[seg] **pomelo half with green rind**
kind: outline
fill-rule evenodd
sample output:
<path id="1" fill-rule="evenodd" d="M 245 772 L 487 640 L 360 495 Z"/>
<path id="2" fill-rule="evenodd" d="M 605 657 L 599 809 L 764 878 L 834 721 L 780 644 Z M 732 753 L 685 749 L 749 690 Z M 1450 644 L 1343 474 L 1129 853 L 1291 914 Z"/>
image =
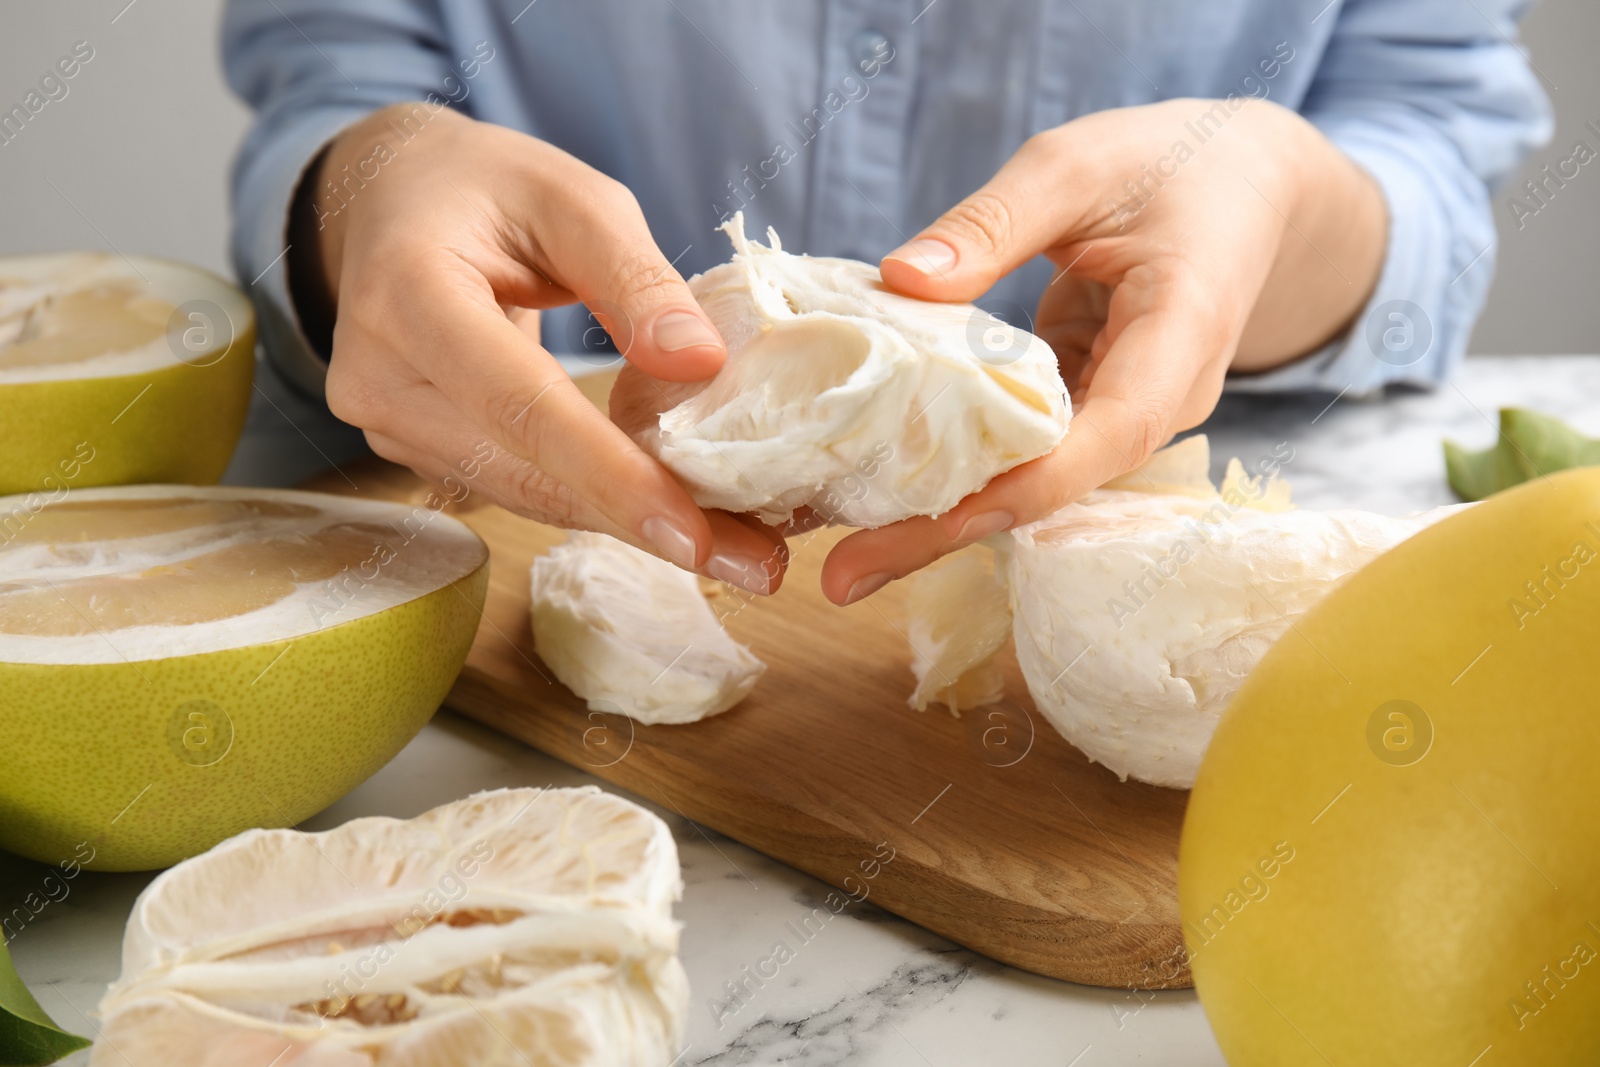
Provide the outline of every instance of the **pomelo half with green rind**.
<path id="1" fill-rule="evenodd" d="M 249 827 L 294 825 L 349 791 L 393 757 L 432 716 L 461 668 L 481 617 L 488 577 L 488 550 L 461 522 L 429 507 L 280 490 L 147 486 L 82 490 L 32 513 L 19 496 L 0 500 L 0 574 L 0 736 L 6 739 L 6 772 L 0 776 L 0 847 L 52 864 L 93 849 L 92 870 L 146 869 L 171 865 Z"/>
<path id="2" fill-rule="evenodd" d="M 0 439 L 0 494 L 57 493 L 66 488 L 158 482 L 209 484 L 219 480 L 230 462 L 247 415 L 253 377 L 256 328 L 251 304 L 236 288 L 207 271 L 166 260 L 85 253 L 0 258 Z"/>

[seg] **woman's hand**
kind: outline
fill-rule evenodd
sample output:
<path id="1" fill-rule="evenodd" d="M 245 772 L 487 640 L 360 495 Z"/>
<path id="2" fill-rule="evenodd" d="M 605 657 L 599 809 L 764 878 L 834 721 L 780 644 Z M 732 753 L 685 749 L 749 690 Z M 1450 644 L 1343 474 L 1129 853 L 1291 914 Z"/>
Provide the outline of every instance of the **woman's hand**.
<path id="1" fill-rule="evenodd" d="M 294 239 L 314 242 L 315 254 L 298 254 L 295 267 L 313 275 L 316 297 L 337 307 L 326 393 L 333 414 L 363 430 L 374 451 L 436 482 L 452 475 L 512 511 L 555 525 L 602 531 L 689 568 L 765 593 L 778 586 L 786 556 L 781 537 L 754 520 L 700 510 L 681 486 L 584 397 L 539 340 L 537 310 L 581 300 L 594 312 L 630 363 L 653 378 L 676 383 L 711 377 L 727 358 L 724 344 L 652 237 L 635 199 L 625 187 L 564 152 L 529 136 L 418 103 L 383 109 L 340 134 L 307 184 L 311 199 Z"/>
<path id="2" fill-rule="evenodd" d="M 1176 432 L 1198 425 L 1214 410 L 1226 372 L 1263 370 L 1314 350 L 1346 329 L 1375 286 L 1386 242 L 1386 209 L 1374 181 L 1296 113 L 1259 100 L 1211 101 L 1190 99 L 1098 113 L 1032 137 L 990 182 L 880 264 L 885 284 L 920 298 L 950 301 L 974 300 L 1003 275 L 1041 253 L 1057 266 L 1040 302 L 1034 331 L 1054 347 L 1077 408 L 1066 440 L 1050 454 L 1001 475 L 939 518 L 918 518 L 851 535 L 834 548 L 824 568 L 823 589 L 835 603 L 850 603 L 974 540 L 1046 516 L 1104 482 L 1139 465 Z"/>

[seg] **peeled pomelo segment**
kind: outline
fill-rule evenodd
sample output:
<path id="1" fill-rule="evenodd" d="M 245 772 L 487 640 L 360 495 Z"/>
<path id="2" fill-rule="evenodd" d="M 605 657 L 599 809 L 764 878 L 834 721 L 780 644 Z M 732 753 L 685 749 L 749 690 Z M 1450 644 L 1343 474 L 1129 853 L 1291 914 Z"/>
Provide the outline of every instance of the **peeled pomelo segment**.
<path id="1" fill-rule="evenodd" d="M 681 890 L 675 845 L 664 823 L 643 808 L 594 789 L 503 790 L 469 797 L 411 820 L 360 818 L 325 834 L 253 830 L 156 878 L 137 901 L 124 940 L 123 973 L 102 1001 L 104 1047 L 145 1052 L 168 1064 L 207 1063 L 208 1049 L 225 1048 L 303 1063 L 432 1067 L 439 1064 L 667 1064 L 678 1050 L 689 991 L 676 955 L 678 932 L 670 911 Z"/>
<path id="2" fill-rule="evenodd" d="M 1210 454 L 1208 436 L 1197 434 L 1156 451 L 1141 466 L 1104 482 L 1101 489 L 1120 489 L 1135 492 L 1160 493 L 1211 498 L 1218 494 L 1209 476 Z"/>
<path id="3" fill-rule="evenodd" d="M 228 465 L 247 413 L 254 367 L 255 321 L 250 303 L 234 286 L 198 268 L 147 257 L 76 253 L 0 258 L 0 440 L 0 494 L 34 492 L 56 500 L 66 490 L 99 485 L 150 482 L 212 483 L 219 479 Z"/>
<path id="4" fill-rule="evenodd" d="M 1273 472 L 1250 476 L 1237 456 L 1229 458 L 1220 488 L 1211 481 L 1209 474 L 1211 457 L 1208 436 L 1196 434 L 1159 450 L 1137 468 L 1107 481 L 1099 488 L 1157 495 L 1174 495 L 1214 501 L 1222 500 L 1235 507 L 1241 506 L 1269 512 L 1292 510 L 1290 485 Z"/>
<path id="5" fill-rule="evenodd" d="M 1004 695 L 1004 681 L 994 658 L 1011 637 L 1012 619 L 1005 562 L 986 546 L 973 546 L 954 553 L 911 576 L 907 606 L 907 637 L 913 653 L 912 668 L 917 682 L 908 704 L 922 712 L 932 703 L 943 703 L 953 714 L 999 701 Z"/>
<path id="6" fill-rule="evenodd" d="M 121 1012 L 117 1052 L 94 1050 L 93 1067 L 126 1067 L 126 1063 L 159 1063 L 175 1067 L 433 1067 L 605 1067 L 615 1064 L 670 1067 L 674 1051 L 661 1051 L 670 1044 L 650 1029 L 650 1017 L 623 995 L 588 995 L 551 1005 L 518 1002 L 502 1008 L 465 1009 L 419 1023 L 410 1018 L 349 1031 L 341 1019 L 314 1017 L 315 1025 L 280 1025 L 259 1029 L 241 1029 L 233 1016 L 194 998 L 176 997 L 140 1001 Z"/>
<path id="7" fill-rule="evenodd" d="M 736 250 L 733 259 L 689 280 L 689 288 L 729 346 L 729 360 L 713 380 L 663 389 L 624 374 L 613 395 L 612 418 L 675 474 L 702 506 L 755 514 L 769 524 L 781 524 L 803 505 L 836 522 L 873 528 L 915 515 L 941 515 L 992 477 L 1053 450 L 1063 438 L 1072 415 L 1055 356 L 1045 342 L 973 306 L 916 300 L 888 289 L 872 263 L 786 254 L 770 228 L 768 247 L 746 238 L 740 214 L 723 226 Z"/>
<path id="8" fill-rule="evenodd" d="M 1036 522 L 1011 531 L 1015 646 L 1022 672 L 1039 709 L 1070 742 L 1120 776 L 1182 789 L 1190 786 L 1222 709 L 1269 647 L 1347 576 L 1446 513 L 1446 509 L 1401 519 L 1357 511 L 1298 511 L 1290 503 L 1288 485 L 1273 474 L 1248 475 L 1238 458 L 1230 459 L 1220 491 L 1209 482 L 1209 446 L 1200 434 L 1154 454 L 1146 464 Z"/>
<path id="9" fill-rule="evenodd" d="M 568 540 L 535 559 L 530 572 L 531 619 L 536 651 L 558 679 L 597 711 L 622 713 L 644 723 L 687 723 L 726 711 L 749 694 L 766 665 L 728 634 L 706 600 L 694 575 L 668 562 L 602 533 L 574 532 Z"/>
<path id="10" fill-rule="evenodd" d="M 159 878 L 160 888 L 138 902 L 124 947 L 125 965 L 141 968 L 165 961 L 196 958 L 214 950 L 223 956 L 298 938 L 310 940 L 358 929 L 410 928 L 410 904 L 460 867 L 484 866 L 492 854 L 492 878 L 473 880 L 471 898 L 464 907 L 439 909 L 434 917 L 470 912 L 505 922 L 528 901 L 560 898 L 621 907 L 667 908 L 678 893 L 676 866 L 660 862 L 663 840 L 653 831 L 645 834 L 636 808 L 597 792 L 518 790 L 481 794 L 406 821 L 378 817 L 354 820 L 314 838 L 315 848 L 309 848 L 303 834 L 259 830 L 233 839 Z M 353 896 L 348 878 L 352 870 L 370 871 L 381 884 Z M 275 893 L 238 897 L 236 887 L 264 882 L 282 883 Z M 326 946 L 310 945 L 307 951 L 322 954 Z M 408 905 L 396 913 L 395 900 Z"/>
<path id="11" fill-rule="evenodd" d="M 172 864 L 251 826 L 294 824 L 328 805 L 389 761 L 435 712 L 463 664 L 479 622 L 488 581 L 487 549 L 465 525 L 433 508 L 283 490 L 149 486 L 83 490 L 34 508 L 26 497 L 0 498 L 0 589 L 0 728 L 12 757 L 0 782 L 0 847 L 50 863 L 90 850 L 94 869 L 144 869 Z"/>
<path id="12" fill-rule="evenodd" d="M 1423 527 L 1426 522 L 1351 511 L 1268 511 L 1175 495 L 1153 495 L 1101 490 L 1039 522 L 1014 531 L 1015 634 L 1019 665 L 1041 712 L 1075 747 L 1121 776 L 1182 789 L 1189 786 L 1223 707 L 1270 646 L 1344 578 Z"/>

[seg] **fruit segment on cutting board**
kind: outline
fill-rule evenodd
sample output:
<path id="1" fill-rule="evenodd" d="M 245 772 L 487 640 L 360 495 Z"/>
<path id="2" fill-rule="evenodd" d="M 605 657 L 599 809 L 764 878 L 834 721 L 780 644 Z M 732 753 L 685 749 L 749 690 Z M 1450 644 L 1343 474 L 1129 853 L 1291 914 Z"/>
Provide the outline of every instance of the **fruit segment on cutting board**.
<path id="1" fill-rule="evenodd" d="M 913 683 L 900 582 L 848 609 L 828 604 L 817 585 L 826 551 L 848 531 L 826 530 L 791 540 L 793 561 L 782 589 L 769 600 L 718 587 L 728 631 L 770 666 L 749 697 L 729 712 L 693 724 L 646 726 L 616 715 L 593 714 L 540 663 L 530 636 L 528 569 L 533 558 L 563 540 L 565 532 L 508 513 L 470 493 L 450 510 L 491 546 L 491 579 L 484 621 L 447 706 L 792 866 L 997 960 L 1043 975 L 1124 989 L 1186 987 L 1176 897 L 1178 841 L 1187 793 L 1118 779 L 1068 745 L 1036 711 L 1009 649 L 1002 660 L 1006 697 L 1000 704 L 955 718 L 939 707 L 919 714 L 906 704 Z M 308 488 L 422 503 L 433 490 L 405 469 L 372 459 L 319 476 Z M 582 379 L 585 391 L 602 403 L 610 375 Z"/>

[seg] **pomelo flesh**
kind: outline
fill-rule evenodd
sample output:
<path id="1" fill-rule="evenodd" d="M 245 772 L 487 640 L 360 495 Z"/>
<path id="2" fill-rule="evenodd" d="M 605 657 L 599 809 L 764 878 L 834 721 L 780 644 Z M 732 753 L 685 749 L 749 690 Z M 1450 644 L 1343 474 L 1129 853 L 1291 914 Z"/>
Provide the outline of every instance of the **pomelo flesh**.
<path id="1" fill-rule="evenodd" d="M 157 877 L 137 900 L 124 937 L 122 973 L 99 1006 L 103 1025 L 92 1063 L 230 1067 L 251 1063 L 323 1067 L 599 1067 L 616 1064 L 665 1067 L 680 1053 L 688 994 L 671 907 L 682 891 L 675 843 L 662 820 L 635 804 L 591 787 L 499 790 L 471 796 L 408 820 L 364 817 L 320 834 L 250 830 Z"/>

